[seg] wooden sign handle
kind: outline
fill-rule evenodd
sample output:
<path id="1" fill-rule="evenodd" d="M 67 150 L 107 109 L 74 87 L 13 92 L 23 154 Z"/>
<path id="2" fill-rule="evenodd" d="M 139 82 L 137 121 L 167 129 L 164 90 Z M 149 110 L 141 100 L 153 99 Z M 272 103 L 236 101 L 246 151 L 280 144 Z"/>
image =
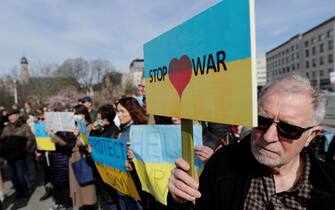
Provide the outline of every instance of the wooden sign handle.
<path id="1" fill-rule="evenodd" d="M 190 166 L 190 171 L 189 169 L 188 174 L 194 178 L 195 176 L 194 157 L 194 153 L 193 134 L 193 124 L 192 120 L 185 119 L 181 119 L 181 123 L 182 139 L 182 158 L 188 162 Z"/>

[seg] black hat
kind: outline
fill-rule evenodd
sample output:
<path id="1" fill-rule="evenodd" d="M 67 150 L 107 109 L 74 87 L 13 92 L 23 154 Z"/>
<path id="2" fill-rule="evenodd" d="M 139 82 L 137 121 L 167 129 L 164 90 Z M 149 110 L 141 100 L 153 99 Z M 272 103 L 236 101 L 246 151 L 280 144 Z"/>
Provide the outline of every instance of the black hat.
<path id="1" fill-rule="evenodd" d="M 20 110 L 18 109 L 13 109 L 9 111 L 8 112 L 7 116 L 9 116 L 13 114 L 19 114 L 20 112 Z"/>
<path id="2" fill-rule="evenodd" d="M 92 98 L 89 96 L 84 96 L 84 97 L 79 99 L 78 101 L 82 103 L 89 102 L 93 103 L 92 102 Z"/>

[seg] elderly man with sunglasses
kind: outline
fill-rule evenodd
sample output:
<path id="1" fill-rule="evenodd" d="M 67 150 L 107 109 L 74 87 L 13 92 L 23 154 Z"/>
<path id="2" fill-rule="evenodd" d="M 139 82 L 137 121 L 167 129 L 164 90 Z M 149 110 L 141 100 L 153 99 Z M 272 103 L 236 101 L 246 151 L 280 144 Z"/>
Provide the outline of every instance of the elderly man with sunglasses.
<path id="1" fill-rule="evenodd" d="M 308 80 L 295 74 L 275 81 L 264 88 L 260 94 L 259 107 L 258 126 L 253 129 L 251 134 L 243 139 L 237 144 L 221 148 L 210 158 L 200 177 L 200 181 L 191 177 L 186 173 L 189 168 L 188 162 L 178 159 L 169 181 L 168 209 L 184 210 L 188 209 L 205 210 L 234 209 L 333 209 L 335 204 L 335 168 L 320 162 L 313 154 L 308 145 L 321 129 L 319 125 L 325 113 L 325 102 L 311 86 Z M 194 206 L 190 201 L 196 201 Z"/>

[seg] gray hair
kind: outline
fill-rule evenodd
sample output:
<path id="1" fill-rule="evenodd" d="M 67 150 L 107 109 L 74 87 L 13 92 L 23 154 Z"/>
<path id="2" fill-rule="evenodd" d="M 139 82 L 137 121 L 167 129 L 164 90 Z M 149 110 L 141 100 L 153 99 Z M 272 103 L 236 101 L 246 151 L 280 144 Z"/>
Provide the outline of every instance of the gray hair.
<path id="1" fill-rule="evenodd" d="M 325 115 L 325 107 L 326 101 L 324 96 L 320 95 L 318 91 L 313 88 L 309 80 L 305 77 L 295 74 L 290 75 L 286 75 L 270 82 L 264 86 L 261 92 L 260 91 L 258 106 L 261 106 L 264 95 L 270 90 L 274 88 L 280 88 L 281 91 L 284 91 L 290 94 L 303 94 L 311 97 L 314 111 L 313 116 L 312 123 L 315 125 L 320 124 L 323 119 Z"/>

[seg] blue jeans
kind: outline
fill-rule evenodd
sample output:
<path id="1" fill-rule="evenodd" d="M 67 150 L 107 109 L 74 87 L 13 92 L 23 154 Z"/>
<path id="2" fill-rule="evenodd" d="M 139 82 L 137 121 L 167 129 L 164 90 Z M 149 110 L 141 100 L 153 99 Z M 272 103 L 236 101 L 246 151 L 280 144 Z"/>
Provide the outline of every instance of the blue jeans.
<path id="1" fill-rule="evenodd" d="M 8 163 L 8 167 L 12 180 L 12 181 L 14 188 L 16 191 L 17 196 L 29 196 L 32 190 L 30 187 L 29 180 L 30 182 L 27 172 L 28 170 L 25 159 L 21 160 L 9 161 Z"/>

